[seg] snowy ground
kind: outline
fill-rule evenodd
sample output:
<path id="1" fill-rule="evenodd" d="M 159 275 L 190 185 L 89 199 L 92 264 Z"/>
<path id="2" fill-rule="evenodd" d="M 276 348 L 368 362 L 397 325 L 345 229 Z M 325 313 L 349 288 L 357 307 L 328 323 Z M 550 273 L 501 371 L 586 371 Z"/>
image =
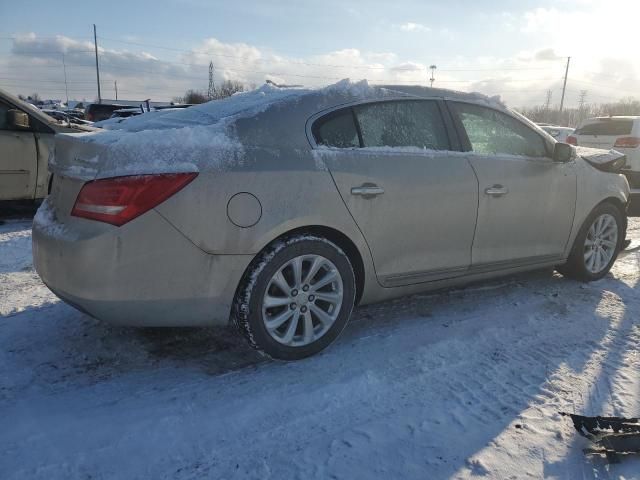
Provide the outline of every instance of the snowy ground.
<path id="1" fill-rule="evenodd" d="M 581 451 L 587 444 L 557 412 L 640 416 L 640 251 L 625 252 L 606 280 L 584 286 L 545 271 L 457 290 L 413 297 L 359 309 L 339 341 L 323 354 L 301 362 L 287 364 L 264 360 L 244 346 L 244 342 L 229 331 L 128 329 L 104 325 L 59 302 L 40 282 L 31 265 L 29 222 L 14 220 L 0 227 L 0 477 L 4 479 L 199 479 L 206 478 L 339 479 L 538 478 L 640 478 L 640 457 L 630 457 L 610 466 L 601 457 L 586 458 Z M 631 225 L 630 236 L 640 241 L 640 221 Z"/>

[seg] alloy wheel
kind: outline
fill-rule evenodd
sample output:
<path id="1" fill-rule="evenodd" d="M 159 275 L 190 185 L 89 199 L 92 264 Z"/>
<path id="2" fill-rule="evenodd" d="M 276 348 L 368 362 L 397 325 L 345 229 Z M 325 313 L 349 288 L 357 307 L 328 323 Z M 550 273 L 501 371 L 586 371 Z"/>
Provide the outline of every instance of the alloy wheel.
<path id="1" fill-rule="evenodd" d="M 262 302 L 262 319 L 267 331 L 272 338 L 284 345 L 296 347 L 309 345 L 323 336 L 335 322 L 340 312 L 344 293 L 343 280 L 337 267 L 328 259 L 320 255 L 309 254 L 296 257 L 290 260 L 277 270 L 268 283 Z"/>
<path id="2" fill-rule="evenodd" d="M 615 255 L 618 243 L 618 226 L 615 217 L 609 214 L 602 214 L 596 218 L 588 230 L 584 246 L 584 257 L 585 265 L 588 271 L 593 274 L 597 274 L 603 271 L 609 264 L 611 260 Z"/>

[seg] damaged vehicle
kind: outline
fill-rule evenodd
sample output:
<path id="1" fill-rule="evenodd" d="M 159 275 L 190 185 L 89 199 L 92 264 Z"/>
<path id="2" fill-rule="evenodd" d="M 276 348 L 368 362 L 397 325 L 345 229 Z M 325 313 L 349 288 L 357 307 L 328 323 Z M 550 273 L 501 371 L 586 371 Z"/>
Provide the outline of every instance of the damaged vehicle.
<path id="1" fill-rule="evenodd" d="M 577 148 L 554 140 L 534 124 L 496 100 L 481 95 L 418 87 L 395 86 L 377 87 L 344 81 L 320 90 L 270 86 L 149 119 L 131 117 L 106 132 L 58 136 L 52 192 L 38 212 L 33 225 L 34 265 L 45 284 L 63 300 L 95 318 L 114 323 L 143 326 L 210 326 L 234 323 L 252 346 L 277 359 L 299 359 L 317 353 L 334 341 L 345 327 L 354 306 L 529 270 L 555 267 L 564 275 L 584 282 L 600 279 L 610 271 L 625 238 L 629 184 L 619 172 L 625 161 L 620 152 Z"/>
<path id="2" fill-rule="evenodd" d="M 50 182 L 48 162 L 54 151 L 54 136 L 59 133 L 90 130 L 90 128 L 56 120 L 35 107 L 0 89 L 0 201 L 27 201 L 40 200 L 47 195 Z"/>

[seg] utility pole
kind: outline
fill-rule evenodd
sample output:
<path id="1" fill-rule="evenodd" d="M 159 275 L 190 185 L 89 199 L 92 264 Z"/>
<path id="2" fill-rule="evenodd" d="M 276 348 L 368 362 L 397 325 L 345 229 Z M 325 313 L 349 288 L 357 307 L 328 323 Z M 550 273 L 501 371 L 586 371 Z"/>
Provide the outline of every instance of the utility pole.
<path id="1" fill-rule="evenodd" d="M 435 80 L 435 71 L 437 68 L 437 66 L 435 65 L 430 65 L 431 74 L 430 83 L 430 87 L 433 88 L 433 84 Z"/>
<path id="2" fill-rule="evenodd" d="M 208 99 L 211 100 L 215 97 L 214 73 L 214 68 L 213 63 L 214 62 L 210 61 L 209 68 L 209 76 L 208 95 Z"/>
<path id="3" fill-rule="evenodd" d="M 115 96 L 115 100 L 118 100 L 118 95 L 117 80 L 114 80 Z"/>
<path id="4" fill-rule="evenodd" d="M 567 80 L 570 62 L 571 57 L 567 57 L 567 60 L 565 73 L 561 99 L 559 111 L 560 113 L 563 111 L 563 107 L 566 89 Z"/>
<path id="5" fill-rule="evenodd" d="M 587 94 L 588 93 L 587 90 L 582 90 L 580 91 L 579 102 L 579 110 L 582 111 L 585 105 L 585 102 Z"/>
<path id="6" fill-rule="evenodd" d="M 101 103 L 101 97 L 100 80 L 99 71 L 98 52 L 96 26 L 97 25 L 93 24 L 94 36 L 95 57 L 96 67 L 97 86 L 98 96 L 98 103 Z"/>
<path id="7" fill-rule="evenodd" d="M 585 112 L 585 106 L 586 102 L 587 90 L 581 90 L 580 92 L 579 101 L 578 122 L 581 122 L 584 116 Z"/>
<path id="8" fill-rule="evenodd" d="M 550 108 L 552 97 L 552 93 L 553 93 L 551 89 L 548 89 L 546 93 L 546 99 L 545 101 L 543 115 L 542 117 L 546 123 L 551 121 L 550 116 L 551 118 Z"/>
<path id="9" fill-rule="evenodd" d="M 62 58 L 64 74 L 65 88 L 66 100 L 67 108 L 69 107 L 68 102 L 69 102 L 68 93 L 68 88 L 67 79 L 66 68 L 65 55 L 66 54 L 62 53 Z"/>
<path id="10" fill-rule="evenodd" d="M 546 93 L 545 110 L 548 111 L 549 111 L 552 97 L 552 93 L 553 93 L 551 89 L 548 89 Z"/>

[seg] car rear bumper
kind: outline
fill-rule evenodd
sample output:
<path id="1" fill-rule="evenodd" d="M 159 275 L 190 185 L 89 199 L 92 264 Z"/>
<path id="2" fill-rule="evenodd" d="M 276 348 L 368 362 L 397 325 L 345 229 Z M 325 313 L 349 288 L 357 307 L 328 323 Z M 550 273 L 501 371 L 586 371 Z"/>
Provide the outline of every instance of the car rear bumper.
<path id="1" fill-rule="evenodd" d="M 236 288 L 246 267 L 253 257 L 247 255 L 212 255 L 205 253 L 188 240 L 159 214 L 152 210 L 122 227 L 115 227 L 88 220 L 71 218 L 64 225 L 36 218 L 33 225 L 33 244 L 34 266 L 45 284 L 63 300 L 95 318 L 117 324 L 137 326 L 193 326 L 226 325 Z"/>

